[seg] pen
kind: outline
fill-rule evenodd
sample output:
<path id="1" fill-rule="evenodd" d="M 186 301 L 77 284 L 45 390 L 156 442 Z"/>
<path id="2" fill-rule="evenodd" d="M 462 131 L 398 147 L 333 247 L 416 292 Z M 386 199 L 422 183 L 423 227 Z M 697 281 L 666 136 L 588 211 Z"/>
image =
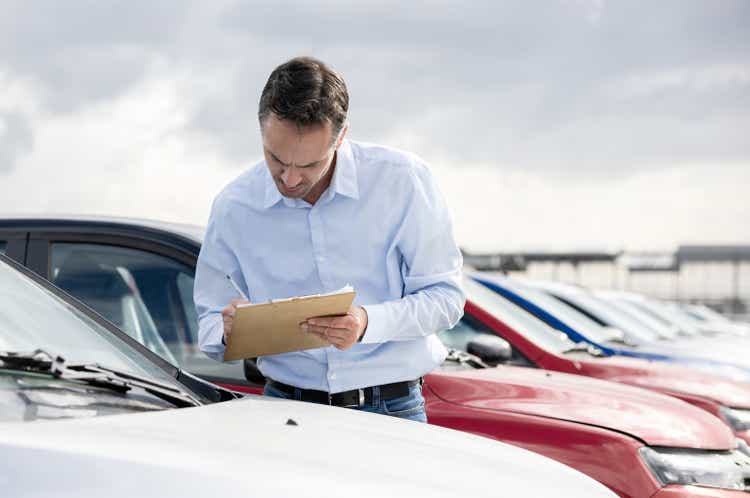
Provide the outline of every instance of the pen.
<path id="1" fill-rule="evenodd" d="M 241 297 L 246 300 L 249 301 L 249 299 L 229 274 L 226 274 L 226 277 L 229 282 Z"/>

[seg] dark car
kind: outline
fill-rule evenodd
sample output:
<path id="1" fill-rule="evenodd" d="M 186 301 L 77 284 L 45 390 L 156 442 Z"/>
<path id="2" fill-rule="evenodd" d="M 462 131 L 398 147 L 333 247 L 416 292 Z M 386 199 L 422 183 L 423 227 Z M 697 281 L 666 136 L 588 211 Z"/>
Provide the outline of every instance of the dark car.
<path id="1" fill-rule="evenodd" d="M 203 229 L 194 226 L 108 218 L 64 219 L 4 219 L 0 224 L 0 247 L 4 244 L 6 254 L 92 307 L 117 326 L 168 360 L 203 378 L 218 383 L 247 384 L 242 363 L 228 364 L 217 363 L 199 351 L 197 339 L 197 318 L 192 300 L 195 265 Z"/>

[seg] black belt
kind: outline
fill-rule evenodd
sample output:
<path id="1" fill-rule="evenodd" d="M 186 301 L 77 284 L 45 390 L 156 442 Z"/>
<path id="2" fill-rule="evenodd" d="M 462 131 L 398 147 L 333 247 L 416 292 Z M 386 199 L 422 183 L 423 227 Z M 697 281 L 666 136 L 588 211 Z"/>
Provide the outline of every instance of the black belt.
<path id="1" fill-rule="evenodd" d="M 373 396 L 373 386 L 332 394 L 325 391 L 301 389 L 301 400 L 304 401 L 343 407 L 361 407 L 372 402 Z M 380 391 L 380 399 L 388 400 L 408 395 L 411 388 L 421 384 L 422 378 L 416 380 L 399 382 L 377 386 Z M 267 379 L 267 384 L 278 390 L 291 396 L 295 396 L 295 387 L 271 379 Z"/>

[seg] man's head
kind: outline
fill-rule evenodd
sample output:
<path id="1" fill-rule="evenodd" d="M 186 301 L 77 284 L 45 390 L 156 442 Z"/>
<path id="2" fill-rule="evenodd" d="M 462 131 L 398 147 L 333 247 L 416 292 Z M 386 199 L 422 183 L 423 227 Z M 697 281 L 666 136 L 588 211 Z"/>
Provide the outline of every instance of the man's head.
<path id="1" fill-rule="evenodd" d="M 303 57 L 293 59 L 276 68 L 271 74 L 261 94 L 258 114 L 263 141 L 264 153 L 269 170 L 280 192 L 287 197 L 302 198 L 315 202 L 329 184 L 333 171 L 331 167 L 335 154 L 347 130 L 348 93 L 343 79 L 323 63 L 311 58 Z"/>

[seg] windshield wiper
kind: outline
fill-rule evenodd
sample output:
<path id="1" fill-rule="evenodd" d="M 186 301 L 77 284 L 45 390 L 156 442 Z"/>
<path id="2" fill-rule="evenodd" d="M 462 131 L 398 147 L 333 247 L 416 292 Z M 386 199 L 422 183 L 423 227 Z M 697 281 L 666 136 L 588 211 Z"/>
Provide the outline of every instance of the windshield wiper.
<path id="1" fill-rule="evenodd" d="M 448 354 L 445 361 L 450 361 L 477 369 L 490 368 L 489 366 L 478 357 L 463 351 L 453 349 L 449 349 Z"/>
<path id="2" fill-rule="evenodd" d="M 589 354 L 596 357 L 605 356 L 602 350 L 591 344 L 582 341 L 574 344 L 563 350 L 563 354 L 564 353 L 579 351 L 587 352 Z"/>
<path id="3" fill-rule="evenodd" d="M 148 378 L 104 367 L 95 363 L 87 364 L 68 364 L 61 355 L 52 355 L 41 349 L 27 353 L 19 352 L 6 352 L 0 351 L 0 369 L 12 370 L 36 373 L 48 374 L 60 379 L 81 382 L 86 384 L 111 390 L 124 394 L 134 388 L 138 388 L 154 396 L 180 407 L 198 406 L 202 404 L 194 397 L 168 384 L 152 380 Z"/>

